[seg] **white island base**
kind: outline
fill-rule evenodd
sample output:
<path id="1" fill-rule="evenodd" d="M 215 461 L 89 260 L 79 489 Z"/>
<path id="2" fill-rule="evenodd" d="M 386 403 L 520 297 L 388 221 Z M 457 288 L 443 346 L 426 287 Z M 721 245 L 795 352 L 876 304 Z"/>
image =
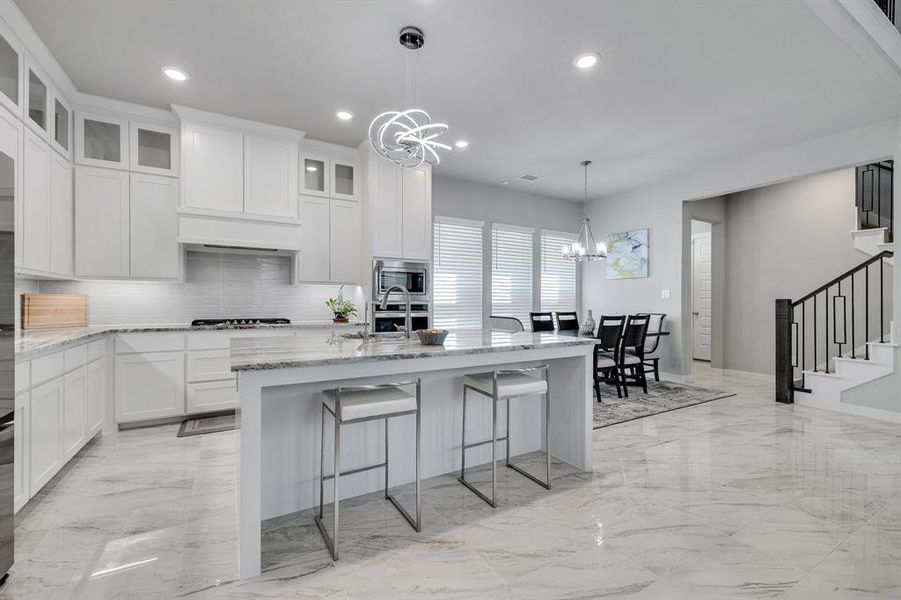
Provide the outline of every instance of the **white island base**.
<path id="1" fill-rule="evenodd" d="M 394 355 L 385 347 L 361 349 L 360 345 L 325 350 L 334 358 L 290 357 L 290 347 L 271 348 L 280 338 L 261 339 L 255 348 L 253 340 L 235 340 L 232 347 L 233 370 L 238 371 L 240 397 L 239 554 L 241 578 L 255 577 L 261 573 L 261 521 L 318 505 L 322 390 L 339 386 L 404 381 L 420 376 L 422 380 L 422 479 L 460 470 L 463 374 L 549 363 L 551 413 L 550 436 L 551 454 L 581 470 L 591 470 L 592 393 L 591 389 L 592 345 L 584 340 L 532 334 L 482 334 L 480 344 L 468 339 L 446 342 L 447 350 L 424 354 L 416 342 L 394 343 Z M 341 471 L 381 462 L 384 458 L 384 421 L 374 421 L 346 426 L 341 432 Z M 511 400 L 511 456 L 543 449 L 543 414 L 541 396 Z M 391 487 L 414 481 L 414 416 L 405 416 L 390 420 Z M 490 400 L 469 391 L 467 411 L 467 443 L 491 438 Z M 385 485 L 382 469 L 341 478 L 340 492 L 342 499 L 379 490 Z M 467 450 L 467 468 L 490 462 L 490 445 Z M 331 473 L 333 442 L 333 422 L 330 414 L 326 422 L 325 471 Z M 506 418 L 503 402 L 498 412 L 498 436 L 503 437 Z M 325 501 L 331 502 L 331 485 L 326 486 Z M 505 454 L 503 443 L 498 444 L 498 458 Z M 294 338 L 284 344 L 299 344 Z"/>

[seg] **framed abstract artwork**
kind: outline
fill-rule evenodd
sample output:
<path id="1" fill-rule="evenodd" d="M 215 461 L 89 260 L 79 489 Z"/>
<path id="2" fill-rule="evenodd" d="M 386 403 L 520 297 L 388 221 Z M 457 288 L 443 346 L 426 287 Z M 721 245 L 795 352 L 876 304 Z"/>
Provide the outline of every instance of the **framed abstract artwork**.
<path id="1" fill-rule="evenodd" d="M 648 277 L 649 253 L 649 228 L 610 234 L 607 241 L 608 253 L 606 260 L 606 278 L 610 280 L 621 279 L 644 278 Z"/>

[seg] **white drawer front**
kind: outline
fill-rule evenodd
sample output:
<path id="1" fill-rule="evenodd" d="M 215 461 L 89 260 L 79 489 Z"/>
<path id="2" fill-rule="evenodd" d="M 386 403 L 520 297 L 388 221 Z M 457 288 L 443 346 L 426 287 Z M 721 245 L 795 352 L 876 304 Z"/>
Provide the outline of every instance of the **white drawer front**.
<path id="1" fill-rule="evenodd" d="M 239 398 L 235 381 L 217 381 L 193 383 L 189 383 L 187 387 L 187 410 L 189 414 L 227 410 L 237 408 L 239 403 Z"/>
<path id="2" fill-rule="evenodd" d="M 226 331 L 217 331 L 213 332 L 189 332 L 187 335 L 187 350 L 194 350 L 229 349 L 231 333 Z"/>
<path id="3" fill-rule="evenodd" d="M 90 342 L 87 346 L 87 362 L 90 362 L 104 356 L 105 352 L 106 343 L 105 339 Z"/>
<path id="4" fill-rule="evenodd" d="M 87 361 L 88 348 L 86 344 L 67 349 L 64 353 L 65 371 L 67 372 L 84 365 Z"/>
<path id="5" fill-rule="evenodd" d="M 235 379 L 235 373 L 230 370 L 230 350 L 224 349 L 222 350 L 201 350 L 188 352 L 186 367 L 188 382 L 212 381 L 214 380 Z"/>
<path id="6" fill-rule="evenodd" d="M 175 332 L 171 333 L 143 333 L 121 334 L 117 336 L 116 343 L 116 354 L 154 352 L 175 351 L 184 350 L 185 338 L 184 334 L 180 332 Z"/>
<path id="7" fill-rule="evenodd" d="M 30 386 L 30 361 L 24 361 L 15 363 L 15 389 L 17 393 L 27 390 Z"/>
<path id="8" fill-rule="evenodd" d="M 37 385 L 59 376 L 65 372 L 64 352 L 58 352 L 36 358 L 31 361 L 31 386 Z"/>

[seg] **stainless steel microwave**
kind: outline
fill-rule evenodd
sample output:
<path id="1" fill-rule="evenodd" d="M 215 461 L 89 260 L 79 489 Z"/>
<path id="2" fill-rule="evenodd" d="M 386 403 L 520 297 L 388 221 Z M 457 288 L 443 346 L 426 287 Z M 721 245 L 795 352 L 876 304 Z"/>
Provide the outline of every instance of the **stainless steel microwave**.
<path id="1" fill-rule="evenodd" d="M 430 284 L 429 263 L 394 260 L 373 260 L 372 281 L 373 300 L 380 300 L 389 288 L 396 285 L 405 287 L 409 292 L 412 300 L 421 301 L 429 299 L 430 295 Z M 395 301 L 403 299 L 403 294 L 395 291 L 388 298 Z"/>

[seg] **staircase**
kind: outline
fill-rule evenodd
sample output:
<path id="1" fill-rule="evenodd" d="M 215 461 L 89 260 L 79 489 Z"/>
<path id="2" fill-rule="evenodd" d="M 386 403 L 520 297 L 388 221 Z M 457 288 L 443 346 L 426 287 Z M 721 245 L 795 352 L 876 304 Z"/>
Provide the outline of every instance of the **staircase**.
<path id="1" fill-rule="evenodd" d="M 892 322 L 892 278 L 894 274 L 894 254 L 891 161 L 857 168 L 857 228 L 851 234 L 853 247 L 869 258 L 798 300 L 776 300 L 776 355 L 777 401 L 807 405 L 893 421 L 901 423 L 901 393 L 897 392 L 895 373 L 901 373 L 901 343 L 901 334 L 895 332 Z M 870 389 L 880 390 L 884 382 L 887 392 L 869 393 Z M 883 398 L 890 396 L 897 401 L 888 405 Z"/>

